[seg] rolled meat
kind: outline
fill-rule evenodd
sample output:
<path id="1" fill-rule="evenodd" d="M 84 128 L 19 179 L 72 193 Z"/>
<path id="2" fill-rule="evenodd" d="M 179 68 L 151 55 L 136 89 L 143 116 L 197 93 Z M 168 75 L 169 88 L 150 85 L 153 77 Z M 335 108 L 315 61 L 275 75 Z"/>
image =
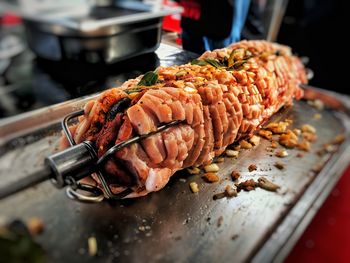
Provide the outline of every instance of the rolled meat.
<path id="1" fill-rule="evenodd" d="M 103 173 L 108 179 L 115 194 L 129 188 L 134 191 L 126 197 L 137 197 L 162 189 L 176 171 L 189 167 L 201 166 L 208 163 L 216 156 L 222 154 L 227 146 L 242 138 L 250 137 L 267 120 L 283 106 L 292 104 L 293 98 L 300 99 L 303 93 L 299 85 L 307 82 L 304 68 L 298 57 L 293 56 L 289 47 L 264 41 L 242 41 L 225 48 L 207 52 L 197 59 L 185 65 L 162 67 L 137 78 L 129 80 L 120 87 L 104 91 L 98 98 L 86 104 L 84 116 L 79 119 L 79 123 L 70 128 L 77 143 L 88 140 L 93 142 L 99 157 L 114 145 L 138 135 L 148 134 L 156 130 L 158 126 L 177 120 L 183 122 L 160 133 L 150 136 L 139 143 L 135 143 L 117 152 L 105 163 Z M 64 137 L 62 142 L 63 148 L 68 145 Z"/>

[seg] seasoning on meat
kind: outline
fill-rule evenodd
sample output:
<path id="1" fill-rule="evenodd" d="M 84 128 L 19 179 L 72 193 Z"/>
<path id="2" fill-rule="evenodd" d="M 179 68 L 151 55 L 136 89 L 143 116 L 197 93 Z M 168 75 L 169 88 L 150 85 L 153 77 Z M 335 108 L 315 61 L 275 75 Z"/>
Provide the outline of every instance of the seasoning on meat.
<path id="1" fill-rule="evenodd" d="M 97 99 L 86 104 L 84 116 L 79 119 L 79 123 L 70 129 L 77 144 L 87 139 L 96 145 L 98 158 L 102 156 L 114 145 L 129 139 L 136 135 L 147 135 L 154 131 L 161 125 L 177 120 L 181 123 L 126 147 L 115 153 L 103 166 L 103 173 L 113 185 L 112 191 L 116 194 L 130 188 L 132 192 L 125 198 L 138 197 L 162 189 L 176 171 L 186 168 L 211 165 L 207 172 L 218 172 L 217 164 L 210 164 L 213 159 L 223 154 L 229 145 L 236 143 L 235 150 L 252 148 L 260 142 L 253 134 L 275 113 L 283 106 L 291 105 L 294 98 L 299 99 L 304 95 L 299 85 L 307 82 L 305 70 L 300 60 L 285 46 L 264 41 L 241 41 L 222 49 L 206 52 L 195 61 L 184 65 L 168 66 L 160 66 L 154 71 L 127 81 L 117 88 L 113 88 L 102 93 Z M 287 120 L 276 124 L 271 123 L 265 128 L 273 133 L 284 134 L 291 122 Z M 62 139 L 62 146 L 67 148 L 68 140 Z M 94 175 L 94 179 L 100 184 L 98 180 Z"/>

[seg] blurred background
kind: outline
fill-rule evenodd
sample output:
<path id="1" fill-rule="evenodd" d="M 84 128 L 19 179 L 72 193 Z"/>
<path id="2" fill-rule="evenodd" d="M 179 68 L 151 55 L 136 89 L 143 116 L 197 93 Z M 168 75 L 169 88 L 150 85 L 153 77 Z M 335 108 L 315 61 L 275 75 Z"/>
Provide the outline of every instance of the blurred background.
<path id="1" fill-rule="evenodd" d="M 215 37 L 239 30 L 229 41 L 237 41 L 241 39 L 265 39 L 290 45 L 295 53 L 303 57 L 315 74 L 310 84 L 322 88 L 349 93 L 344 84 L 345 67 L 341 66 L 345 53 L 345 41 L 340 38 L 345 34 L 341 30 L 345 24 L 345 10 L 344 1 L 334 0 L 294 0 L 208 1 L 210 0 L 192 1 L 149 0 L 145 1 L 105 0 L 7 0 L 0 3 L 0 118 L 8 117 L 16 114 L 103 90 L 127 79 L 158 66 L 159 60 L 154 52 L 161 43 L 189 50 L 200 53 L 202 49 L 194 47 L 196 31 L 209 35 L 215 33 Z M 195 5 L 198 1 L 202 6 Z"/>

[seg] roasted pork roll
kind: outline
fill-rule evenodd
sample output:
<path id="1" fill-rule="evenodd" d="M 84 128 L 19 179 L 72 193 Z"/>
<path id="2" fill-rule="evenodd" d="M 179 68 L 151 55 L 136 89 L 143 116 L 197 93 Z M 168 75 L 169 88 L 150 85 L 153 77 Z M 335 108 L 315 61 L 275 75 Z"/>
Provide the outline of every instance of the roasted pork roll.
<path id="1" fill-rule="evenodd" d="M 292 104 L 293 98 L 300 99 L 303 94 L 300 85 L 306 82 L 305 70 L 298 57 L 292 55 L 289 47 L 264 41 L 242 41 L 225 48 L 207 52 L 197 59 L 185 65 L 162 67 L 137 78 L 129 80 L 120 87 L 105 91 L 98 98 L 86 104 L 84 116 L 79 119 L 79 123 L 70 128 L 76 142 L 87 140 L 93 142 L 99 158 L 111 147 L 136 135 L 145 135 L 155 131 L 159 126 L 177 120 L 182 122 L 178 124 L 122 149 L 114 154 L 103 166 L 103 173 L 111 184 L 114 193 L 118 193 L 128 188 L 134 191 L 126 197 L 140 196 L 162 189 L 176 171 L 189 167 L 200 166 L 211 162 L 213 158 L 223 153 L 227 146 L 242 138 L 250 137 L 267 120 L 283 106 Z M 63 137 L 62 146 L 67 148 L 67 143 Z M 98 184 L 98 179 L 94 177 Z"/>

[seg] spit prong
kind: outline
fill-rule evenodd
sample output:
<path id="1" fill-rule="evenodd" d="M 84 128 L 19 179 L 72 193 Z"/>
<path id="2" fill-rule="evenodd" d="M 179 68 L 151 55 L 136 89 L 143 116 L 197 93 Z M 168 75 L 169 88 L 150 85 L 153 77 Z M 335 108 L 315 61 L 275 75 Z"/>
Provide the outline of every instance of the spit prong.
<path id="1" fill-rule="evenodd" d="M 178 120 L 170 122 L 158 127 L 156 131 L 147 134 L 136 136 L 111 147 L 104 155 L 100 157 L 96 164 L 99 166 L 103 163 L 114 153 L 120 150 L 125 147 L 129 146 L 129 145 L 140 141 L 153 135 L 163 131 L 175 125 L 182 123 L 184 121 Z"/>

